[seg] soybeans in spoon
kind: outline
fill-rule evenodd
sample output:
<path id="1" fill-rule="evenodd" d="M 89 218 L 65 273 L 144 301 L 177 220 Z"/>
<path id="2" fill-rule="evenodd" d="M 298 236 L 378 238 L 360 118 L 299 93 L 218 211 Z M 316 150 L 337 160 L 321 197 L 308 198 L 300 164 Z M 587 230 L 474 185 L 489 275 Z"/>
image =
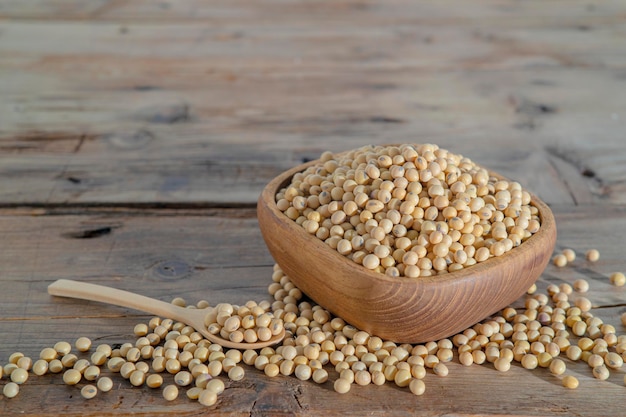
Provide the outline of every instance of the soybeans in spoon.
<path id="1" fill-rule="evenodd" d="M 248 309 L 249 313 L 242 318 L 237 315 L 240 309 L 235 309 L 229 304 L 222 304 L 215 308 L 195 309 L 184 308 L 169 303 L 126 291 L 99 285 L 70 280 L 60 279 L 48 286 L 48 291 L 51 295 L 95 301 L 129 308 L 149 313 L 179 321 L 193 327 L 207 339 L 212 342 L 228 348 L 243 349 L 258 349 L 279 343 L 285 337 L 285 330 L 281 320 L 274 318 L 271 313 L 256 309 Z M 257 335 L 255 339 L 248 331 L 248 337 L 244 337 L 249 329 Z"/>

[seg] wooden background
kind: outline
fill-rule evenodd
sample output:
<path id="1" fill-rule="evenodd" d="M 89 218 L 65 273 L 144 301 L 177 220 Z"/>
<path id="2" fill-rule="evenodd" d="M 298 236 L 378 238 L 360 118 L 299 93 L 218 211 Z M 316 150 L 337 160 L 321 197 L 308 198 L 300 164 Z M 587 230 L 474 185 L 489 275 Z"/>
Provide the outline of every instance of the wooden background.
<path id="1" fill-rule="evenodd" d="M 15 350 L 32 355 L 59 340 L 85 335 L 102 344 L 132 340 L 132 326 L 149 317 L 126 309 L 49 297 L 45 287 L 56 278 L 70 278 L 111 285 L 160 298 L 238 302 L 265 298 L 273 263 L 259 232 L 255 212 L 256 199 L 265 184 L 283 170 L 316 157 L 324 150 L 340 151 L 371 143 L 433 142 L 518 180 L 551 205 L 558 223 L 558 248 L 600 249 L 601 261 L 591 266 L 581 260 L 563 271 L 549 266 L 539 286 L 588 278 L 595 313 L 623 331 L 618 315 L 626 310 L 626 290 L 609 285 L 608 273 L 626 269 L 623 238 L 626 233 L 626 11 L 625 1 L 537 0 L 335 1 L 242 0 L 214 1 L 0 0 L 0 364 Z M 626 396 L 622 371 L 605 382 L 595 381 L 586 365 L 569 367 L 582 383 L 578 391 L 567 391 L 547 372 L 529 372 L 516 365 L 505 375 L 488 366 L 463 367 L 452 363 L 448 378 L 426 377 L 427 392 L 421 398 L 394 387 L 354 387 L 348 395 L 334 394 L 331 382 L 321 386 L 291 378 L 270 379 L 251 368 L 242 382 L 230 383 L 211 413 L 222 415 L 531 415 L 622 415 Z M 91 401 L 83 401 L 75 388 L 63 386 L 60 377 L 32 377 L 15 400 L 0 399 L 0 414 L 47 415 L 198 415 L 206 410 L 184 398 L 168 404 L 154 392 L 123 385 Z"/>

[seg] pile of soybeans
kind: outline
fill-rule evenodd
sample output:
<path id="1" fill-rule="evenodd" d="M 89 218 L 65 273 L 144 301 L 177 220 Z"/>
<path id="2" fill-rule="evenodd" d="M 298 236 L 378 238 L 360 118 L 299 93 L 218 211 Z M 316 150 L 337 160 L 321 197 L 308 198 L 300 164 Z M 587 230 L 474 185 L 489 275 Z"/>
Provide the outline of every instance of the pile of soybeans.
<path id="1" fill-rule="evenodd" d="M 63 383 L 79 388 L 83 398 L 91 399 L 120 385 L 160 389 L 164 400 L 173 401 L 183 390 L 186 397 L 208 407 L 217 404 L 219 395 L 234 381 L 242 380 L 251 367 L 272 378 L 294 376 L 300 380 L 332 385 L 337 393 L 345 394 L 354 386 L 394 384 L 420 396 L 427 390 L 423 379 L 430 373 L 444 378 L 450 372 L 447 364 L 453 361 L 468 367 L 483 365 L 505 373 L 517 362 L 525 369 L 552 374 L 567 388 L 576 389 L 579 380 L 568 372 L 567 365 L 580 361 L 587 364 L 593 377 L 603 380 L 620 371 L 626 358 L 626 336 L 591 313 L 592 302 L 584 296 L 590 285 L 584 280 L 548 286 L 543 293 L 534 285 L 518 303 L 449 338 L 422 344 L 397 344 L 359 330 L 307 299 L 276 264 L 268 290 L 274 300 L 250 301 L 243 305 L 217 304 L 210 316 L 215 333 L 242 331 L 241 340 L 257 341 L 284 327 L 286 335 L 280 345 L 256 350 L 226 349 L 205 339 L 189 325 L 158 317 L 134 327 L 135 340 L 115 346 L 104 344 L 93 347 L 90 340 L 82 336 L 73 344 L 63 341 L 42 349 L 35 359 L 16 351 L 0 369 L 4 398 L 14 398 L 31 377 L 62 373 Z M 294 177 L 293 182 L 278 194 L 277 201 L 284 213 L 341 253 L 372 270 L 394 276 L 416 277 L 452 272 L 513 249 L 541 228 L 528 193 L 517 183 L 494 178 L 468 160 L 431 145 L 365 148 L 334 157 L 325 152 L 320 164 Z M 554 265 L 561 267 L 576 261 L 576 253 L 568 248 L 554 256 Z M 188 306 L 178 297 L 171 302 L 190 308 L 206 308 L 209 303 L 203 300 Z M 614 286 L 624 285 L 623 273 L 612 273 L 609 280 Z M 600 254 L 593 249 L 582 262 L 596 262 Z M 620 318 L 626 327 L 626 312 Z"/>
<path id="2" fill-rule="evenodd" d="M 292 182 L 276 194 L 277 207 L 288 217 L 341 254 L 366 268 L 393 276 L 417 277 L 452 272 L 501 255 L 520 245 L 541 227 L 537 208 L 531 205 L 531 196 L 519 183 L 496 177 L 470 160 L 432 144 L 368 147 L 336 155 L 325 151 L 317 163 L 294 175 Z"/>

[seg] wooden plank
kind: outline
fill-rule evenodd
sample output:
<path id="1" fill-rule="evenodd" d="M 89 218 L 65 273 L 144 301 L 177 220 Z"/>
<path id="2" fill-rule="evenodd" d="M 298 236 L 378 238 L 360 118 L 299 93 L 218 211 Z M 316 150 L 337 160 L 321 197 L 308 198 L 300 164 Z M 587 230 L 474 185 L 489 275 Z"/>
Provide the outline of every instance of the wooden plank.
<path id="1" fill-rule="evenodd" d="M 2 22 L 1 49 L 5 62 L 37 64 L 41 67 L 55 65 L 68 65 L 76 71 L 75 62 L 65 60 L 77 54 L 104 64 L 101 74 L 106 77 L 108 68 L 121 58 L 132 58 L 162 65 L 165 60 L 184 68 L 186 61 L 195 62 L 202 61 L 202 72 L 219 70 L 283 72 L 296 69 L 299 74 L 313 71 L 340 70 L 361 71 L 371 69 L 428 69 L 436 71 L 466 69 L 506 69 L 523 68 L 529 70 L 544 67 L 615 68 L 624 69 L 624 36 L 621 29 L 625 19 L 617 12 L 595 19 L 581 13 L 578 23 L 538 19 L 535 14 L 526 15 L 509 12 L 507 17 L 490 19 L 486 21 L 463 20 L 447 22 L 435 19 L 402 22 L 371 11 L 366 14 L 367 19 L 356 19 L 348 9 L 322 25 L 314 16 L 304 11 L 287 22 L 282 14 L 266 20 L 260 14 L 252 21 L 245 18 L 222 21 L 207 27 L 207 23 L 190 21 L 157 23 L 128 20 L 123 24 L 116 22 L 74 22 L 61 19 L 54 21 L 30 21 L 10 20 Z M 154 67 L 147 74 L 160 71 Z M 256 16 L 251 9 L 248 15 Z M 81 72 L 72 72 L 79 77 Z"/>
<path id="2" fill-rule="evenodd" d="M 319 2 L 314 6 L 280 1 L 203 3 L 194 0 L 165 5 L 149 2 L 68 2 L 0 2 L 0 57 L 0 94 L 0 172 L 6 180 L 0 193 L 0 205 L 157 205 L 252 206 L 263 185 L 279 172 L 326 150 L 340 151 L 369 143 L 435 142 L 522 182 L 550 203 L 624 202 L 623 137 L 625 97 L 614 92 L 624 89 L 623 3 L 616 1 L 590 6 L 584 1 L 528 2 L 484 1 L 469 9 L 454 1 L 435 4 L 395 1 L 383 7 L 367 2 Z"/>
<path id="3" fill-rule="evenodd" d="M 382 19 L 415 19 L 427 23 L 442 23 L 469 20 L 487 20 L 491 23 L 513 15 L 537 21 L 550 19 L 561 20 L 581 17 L 592 18 L 614 15 L 622 9 L 623 4 L 618 0 L 598 2 L 591 4 L 583 0 L 559 0 L 548 2 L 537 0 L 521 2 L 512 2 L 505 0 L 483 0 L 468 7 L 466 3 L 458 0 L 447 0 L 439 2 L 412 2 L 404 0 L 391 0 L 382 5 L 374 1 L 318 1 L 313 4 L 275 0 L 252 1 L 248 0 L 214 1 L 210 4 L 197 0 L 181 0 L 171 3 L 156 3 L 144 0 L 119 0 L 115 1 L 95 0 L 84 1 L 76 0 L 58 0 L 54 1 L 36 0 L 25 2 L 18 0 L 3 0 L 0 9 L 0 16 L 13 19 L 27 19 L 50 20 L 58 19 L 95 20 L 127 19 L 137 21 L 149 21 L 204 20 L 213 19 L 217 22 L 233 19 L 248 21 L 259 15 L 265 20 L 281 20 L 281 16 L 306 15 L 312 19 L 328 22 L 329 15 L 336 19 L 350 15 L 355 19 L 363 19 L 374 13 Z"/>
<path id="4" fill-rule="evenodd" d="M 183 295 L 190 303 L 204 297 L 212 303 L 224 301 L 237 302 L 267 297 L 266 288 L 270 281 L 272 261 L 266 250 L 254 218 L 247 215 L 186 215 L 181 217 L 149 211 L 143 215 L 135 212 L 26 216 L 7 213 L 1 217 L 0 264 L 4 266 L 0 279 L 0 302 L 3 306 L 0 322 L 0 334 L 12 336 L 0 338 L 0 362 L 4 363 L 11 352 L 20 351 L 33 356 L 42 348 L 62 339 L 72 341 L 81 334 L 91 337 L 95 343 L 121 343 L 133 340 L 132 329 L 136 323 L 147 321 L 149 316 L 124 309 L 80 301 L 51 298 L 46 293 L 46 285 L 58 278 L 71 278 L 100 283 L 139 292 L 165 300 Z M 415 397 L 406 390 L 390 386 L 353 387 L 347 396 L 334 393 L 332 383 L 336 376 L 331 372 L 331 382 L 321 385 L 285 377 L 271 380 L 259 371 L 246 367 L 246 378 L 240 382 L 227 382 L 227 389 L 210 413 L 218 415 L 361 415 L 365 414 L 398 416 L 410 414 L 423 416 L 460 415 L 536 415 L 557 416 L 565 414 L 594 415 L 620 415 L 622 402 L 607 400 L 624 396 L 623 373 L 616 372 L 605 382 L 595 380 L 586 365 L 568 362 L 568 372 L 579 378 L 582 385 L 575 391 L 566 390 L 546 369 L 527 371 L 516 365 L 507 373 L 499 373 L 491 365 L 466 368 L 455 362 L 450 364 L 450 374 L 446 379 L 427 374 L 425 396 Z M 625 207 L 610 207 L 558 205 L 554 207 L 559 233 L 558 248 L 571 247 L 580 255 L 571 267 L 559 269 L 550 264 L 539 283 L 540 290 L 552 283 L 572 282 L 581 276 L 589 280 L 591 289 L 587 296 L 594 304 L 593 313 L 625 333 L 618 316 L 626 310 L 625 289 L 611 286 L 608 282 L 610 272 L 626 269 L 621 250 L 620 231 L 626 229 Z M 12 400 L 0 400 L 0 414 L 47 415 L 122 415 L 131 413 L 155 415 L 196 415 L 205 409 L 183 397 L 166 404 L 158 392 L 145 388 L 132 388 L 125 380 L 116 385 L 114 390 L 88 402 L 80 398 L 77 388 L 64 386 L 59 375 L 31 378 L 22 388 L 20 396 Z M 592 246 L 601 251 L 601 260 L 593 265 L 583 260 L 581 254 Z"/>
<path id="5" fill-rule="evenodd" d="M 626 177 L 620 109 L 626 107 L 626 96 L 612 93 L 625 84 L 611 72 L 576 70 L 449 73 L 414 76 L 408 72 L 374 72 L 358 80 L 350 74 L 316 74 L 299 79 L 245 76 L 231 88 L 218 80 L 205 79 L 204 86 L 193 91 L 179 83 L 152 91 L 132 91 L 146 65 L 138 63 L 128 74 L 103 81 L 107 90 L 92 96 L 89 80 L 71 82 L 60 68 L 53 70 L 65 81 L 42 98 L 16 91 L 5 96 L 6 112 L 0 112 L 6 123 L 0 123 L 0 172 L 6 180 L 0 194 L 1 204 L 90 204 L 175 203 L 226 205 L 253 204 L 263 186 L 278 173 L 303 161 L 315 158 L 324 150 L 340 151 L 372 143 L 434 142 L 521 182 L 549 202 L 586 203 L 605 199 L 617 204 L 625 202 L 624 183 Z M 172 79 L 156 74 L 147 84 L 172 83 Z M 187 113 L 189 118 L 162 124 L 161 119 Z M 14 111 L 20 102 L 33 109 L 24 114 Z M 177 90 L 184 101 L 172 98 Z M 45 101 L 47 105 L 38 111 L 37 104 Z M 68 102 L 83 103 L 68 109 Z M 290 88 L 298 90 L 298 95 L 289 95 Z M 90 63 L 87 72 L 98 71 Z"/>

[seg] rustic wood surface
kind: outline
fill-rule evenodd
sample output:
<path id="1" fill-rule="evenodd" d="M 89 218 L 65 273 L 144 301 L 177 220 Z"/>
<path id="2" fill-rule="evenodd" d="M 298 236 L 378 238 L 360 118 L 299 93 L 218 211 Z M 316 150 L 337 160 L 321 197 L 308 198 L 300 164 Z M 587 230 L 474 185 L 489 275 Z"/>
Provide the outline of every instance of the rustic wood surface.
<path id="1" fill-rule="evenodd" d="M 569 268 L 547 267 L 539 286 L 585 278 L 590 281 L 594 313 L 625 333 L 618 316 L 626 310 L 626 289 L 609 285 L 608 273 L 626 270 L 623 239 L 626 227 L 626 4 L 622 1 L 542 0 L 412 1 L 347 1 L 290 2 L 277 0 L 183 1 L 170 2 L 83 0 L 32 1 L 0 0 L 0 331 L 0 364 L 15 350 L 34 355 L 57 340 L 88 336 L 101 344 L 131 341 L 133 325 L 150 317 L 133 311 L 82 301 L 51 298 L 46 292 L 47 285 L 60 277 L 110 285 L 158 298 L 239 302 L 266 298 L 273 262 L 260 234 L 254 208 L 260 191 L 274 176 L 327 150 L 340 151 L 371 143 L 434 142 L 523 183 L 552 207 L 558 226 L 557 248 L 600 249 L 601 261 L 591 265 L 580 258 Z M 626 395 L 622 370 L 603 382 L 594 379 L 586 365 L 567 364 L 582 383 L 577 391 L 566 390 L 545 370 L 529 372 L 516 365 L 506 374 L 487 366 L 464 367 L 452 362 L 448 378 L 426 377 L 427 392 L 419 398 L 392 386 L 353 387 L 348 395 L 335 394 L 331 382 L 321 385 L 284 377 L 270 379 L 250 367 L 242 382 L 230 382 L 210 413 L 217 415 L 484 415 L 621 416 Z M 0 415 L 199 415 L 208 410 L 184 398 L 168 404 L 156 392 L 119 383 L 112 392 L 87 402 L 58 376 L 30 378 L 16 399 L 0 398 Z"/>

